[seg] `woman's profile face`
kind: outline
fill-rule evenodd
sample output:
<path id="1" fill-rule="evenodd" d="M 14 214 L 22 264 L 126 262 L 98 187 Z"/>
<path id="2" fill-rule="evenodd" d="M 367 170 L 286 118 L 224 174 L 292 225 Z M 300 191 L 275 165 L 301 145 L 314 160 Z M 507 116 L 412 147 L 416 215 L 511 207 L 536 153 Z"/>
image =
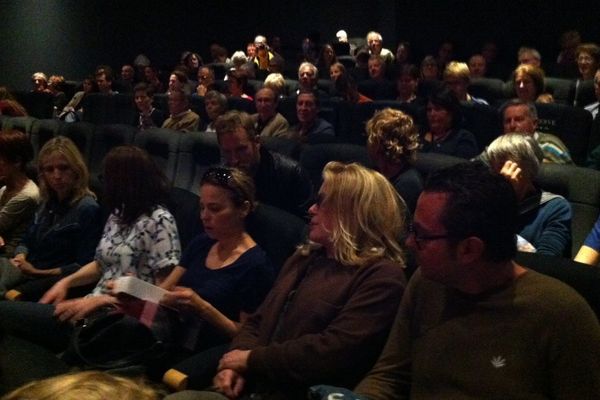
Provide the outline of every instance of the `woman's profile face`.
<path id="1" fill-rule="evenodd" d="M 76 173 L 65 156 L 55 151 L 40 161 L 40 169 L 42 174 L 42 178 L 50 190 L 56 194 L 57 198 L 61 201 L 65 200 L 71 195 L 76 183 L 77 177 Z"/>
<path id="2" fill-rule="evenodd" d="M 226 189 L 222 187 L 206 183 L 200 187 L 200 215 L 206 234 L 211 238 L 215 240 L 220 240 L 238 232 L 244 229 L 244 221 L 246 214 L 243 210 L 235 206 L 230 197 L 230 192 Z"/>
<path id="3" fill-rule="evenodd" d="M 309 239 L 313 242 L 320 244 L 326 249 L 331 250 L 332 244 L 332 228 L 334 225 L 334 216 L 330 208 L 323 201 L 326 189 L 325 185 L 322 185 L 318 195 L 317 200 L 308 210 L 310 216 L 309 231 Z"/>

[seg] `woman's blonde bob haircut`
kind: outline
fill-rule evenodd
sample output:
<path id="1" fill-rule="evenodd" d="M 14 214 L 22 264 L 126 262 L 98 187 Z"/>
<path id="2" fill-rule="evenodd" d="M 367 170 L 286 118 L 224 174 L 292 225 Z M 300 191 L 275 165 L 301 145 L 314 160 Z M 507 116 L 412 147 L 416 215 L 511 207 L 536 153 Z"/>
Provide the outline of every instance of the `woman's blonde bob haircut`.
<path id="1" fill-rule="evenodd" d="M 57 376 L 32 382 L 4 396 L 1 400 L 103 400 L 108 399 L 131 400 L 159 400 L 159 395 L 153 389 L 142 381 L 111 375 L 105 372 L 93 371 L 87 371 Z"/>
<path id="2" fill-rule="evenodd" d="M 404 230 L 405 207 L 397 192 L 384 176 L 357 163 L 345 164 L 333 161 L 327 164 L 323 171 L 323 182 L 319 194 L 321 198 L 320 207 L 328 209 L 333 221 L 331 239 L 334 259 L 344 265 L 353 266 L 365 266 L 380 258 L 385 258 L 404 264 L 403 252 L 398 241 Z M 307 252 L 315 245 L 311 243 L 309 247 L 303 245 L 302 249 Z"/>
<path id="3" fill-rule="evenodd" d="M 40 151 L 38 158 L 38 175 L 42 199 L 46 201 L 50 198 L 52 194 L 44 176 L 43 168 L 48 158 L 56 154 L 62 155 L 66 160 L 76 177 L 69 203 L 71 205 L 76 203 L 82 198 L 88 195 L 95 197 L 94 193 L 89 188 L 89 173 L 81 154 L 74 143 L 69 138 L 62 136 L 57 136 L 46 143 Z"/>

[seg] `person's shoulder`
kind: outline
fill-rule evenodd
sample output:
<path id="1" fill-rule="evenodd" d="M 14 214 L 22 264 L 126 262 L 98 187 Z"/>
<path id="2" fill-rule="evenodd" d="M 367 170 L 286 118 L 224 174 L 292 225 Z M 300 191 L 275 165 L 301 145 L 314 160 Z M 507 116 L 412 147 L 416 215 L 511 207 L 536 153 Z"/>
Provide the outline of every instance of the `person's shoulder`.
<path id="1" fill-rule="evenodd" d="M 558 316 L 571 314 L 578 309 L 587 313 L 593 313 L 589 305 L 583 297 L 573 288 L 560 280 L 532 270 L 526 270 L 528 271 L 515 282 L 516 289 L 519 294 L 522 301 L 530 301 L 536 304 L 541 312 L 552 313 Z"/>
<path id="2" fill-rule="evenodd" d="M 99 209 L 100 207 L 95 197 L 89 194 L 80 198 L 78 202 L 76 203 L 76 207 L 80 209 Z"/>

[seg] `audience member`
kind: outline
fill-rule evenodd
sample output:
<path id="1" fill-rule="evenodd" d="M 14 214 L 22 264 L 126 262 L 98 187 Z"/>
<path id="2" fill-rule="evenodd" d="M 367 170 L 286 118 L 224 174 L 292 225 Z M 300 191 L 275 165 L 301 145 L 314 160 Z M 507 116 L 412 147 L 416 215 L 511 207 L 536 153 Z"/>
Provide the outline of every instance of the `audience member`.
<path id="1" fill-rule="evenodd" d="M 197 74 L 198 81 L 198 85 L 196 89 L 196 93 L 200 96 L 205 96 L 208 91 L 215 90 L 215 79 L 214 70 L 207 66 L 203 66 L 198 69 L 198 76 Z"/>
<path id="2" fill-rule="evenodd" d="M 281 114 L 276 111 L 279 103 L 279 99 L 276 93 L 269 88 L 264 87 L 258 91 L 255 97 L 255 102 L 257 113 L 252 116 L 254 121 L 255 131 L 258 136 L 262 137 L 281 136 L 289 130 L 289 123 Z"/>
<path id="3" fill-rule="evenodd" d="M 108 71 L 104 70 L 100 70 L 99 72 L 96 72 L 95 77 L 96 84 L 98 88 L 99 93 L 107 95 L 116 94 L 112 89 L 112 76 Z"/>
<path id="4" fill-rule="evenodd" d="M 479 153 L 478 147 L 474 135 L 470 132 L 460 128 L 461 118 L 460 104 L 454 93 L 447 88 L 441 88 L 433 92 L 429 97 L 426 110 L 428 126 L 427 131 L 422 136 L 421 140 L 423 152 L 439 153 L 462 158 L 470 159 Z"/>
<path id="5" fill-rule="evenodd" d="M 305 143 L 311 143 L 318 142 L 323 140 L 328 141 L 335 136 L 334 128 L 329 122 L 319 117 L 319 98 L 311 91 L 307 91 L 301 90 L 296 99 L 296 112 L 298 120 L 298 124 L 290 131 L 286 137 Z"/>
<path id="6" fill-rule="evenodd" d="M 183 70 L 176 69 L 171 73 L 169 77 L 168 88 L 168 92 L 169 94 L 174 91 L 183 91 L 186 95 L 190 95 L 190 88 L 189 88 L 187 75 L 185 74 Z"/>
<path id="7" fill-rule="evenodd" d="M 443 78 L 445 83 L 448 87 L 456 96 L 459 101 L 464 102 L 469 102 L 486 105 L 488 104 L 484 99 L 473 97 L 468 93 L 468 88 L 470 84 L 470 72 L 466 63 L 451 61 L 446 66 L 443 73 Z"/>
<path id="8" fill-rule="evenodd" d="M 339 76 L 344 74 L 346 73 L 346 69 L 344 65 L 339 62 L 335 62 L 337 63 L 332 64 L 329 69 L 329 76 L 332 81 L 336 81 Z"/>
<path id="9" fill-rule="evenodd" d="M 598 111 L 600 107 L 600 69 L 598 69 L 595 74 L 594 77 L 594 88 L 595 94 L 597 101 L 585 106 L 585 109 L 591 113 L 593 118 L 595 119 L 598 114 Z"/>
<path id="10" fill-rule="evenodd" d="M 396 50 L 395 59 L 395 65 L 398 67 L 411 63 L 411 46 L 410 42 L 405 41 L 401 41 L 398 45 Z"/>
<path id="11" fill-rule="evenodd" d="M 154 93 L 152 87 L 144 83 L 140 83 L 135 86 L 133 91 L 134 95 L 134 103 L 138 112 L 138 114 L 132 123 L 140 130 L 143 130 L 154 127 L 161 127 L 165 121 L 166 117 L 163 111 L 158 109 L 153 106 L 153 99 Z"/>
<path id="12" fill-rule="evenodd" d="M 84 371 L 61 375 L 31 382 L 5 395 L 1 400 L 23 400 L 27 399 L 34 400 L 103 400 L 110 399 L 131 400 L 159 400 L 159 395 L 157 391 L 140 379 L 134 379 L 98 371 Z"/>
<path id="13" fill-rule="evenodd" d="M 366 124 L 367 140 L 367 148 L 370 158 L 376 166 L 377 170 L 390 181 L 405 203 L 409 212 L 409 217 L 414 212 L 417 200 L 422 190 L 423 186 L 419 173 L 413 166 L 416 159 L 419 145 L 418 131 L 411 117 L 400 111 L 389 108 L 385 108 L 374 115 Z"/>
<path id="14" fill-rule="evenodd" d="M 494 140 L 486 150 L 486 155 L 492 169 L 506 178 L 511 184 L 516 194 L 519 205 L 518 231 L 520 236 L 533 246 L 535 252 L 555 256 L 570 255 L 571 247 L 571 221 L 572 213 L 570 203 L 561 196 L 541 190 L 534 183 L 537 176 L 543 155 L 533 137 L 517 133 L 510 133 L 501 136 Z"/>
<path id="15" fill-rule="evenodd" d="M 29 283 L 35 286 L 35 281 L 44 278 L 53 277 L 54 281 L 75 271 L 93 259 L 95 249 L 100 233 L 100 209 L 94 195 L 88 188 L 89 180 L 88 170 L 78 149 L 71 140 L 63 136 L 58 136 L 45 143 L 38 156 L 38 169 L 40 190 L 42 202 L 22 239 L 15 249 L 13 258 L 0 258 L 2 265 L 0 273 L 0 297 L 4 297 L 6 291 L 21 283 Z"/>
<path id="16" fill-rule="evenodd" d="M 446 40 L 441 43 L 439 47 L 438 46 L 437 59 L 438 65 L 440 70 L 444 70 L 446 66 L 450 61 L 454 59 L 454 43 L 450 41 Z"/>
<path id="17" fill-rule="evenodd" d="M 319 79 L 330 79 L 329 75 L 330 67 L 337 62 L 337 57 L 335 52 L 333 48 L 330 44 L 324 44 L 321 49 L 318 61 L 316 66 L 317 66 L 319 73 Z"/>
<path id="18" fill-rule="evenodd" d="M 189 107 L 189 100 L 188 95 L 185 94 L 183 90 L 171 90 L 168 96 L 168 103 L 170 116 L 163 123 L 162 128 L 166 128 L 185 132 L 198 130 L 201 121 L 199 115 L 192 111 Z"/>
<path id="19" fill-rule="evenodd" d="M 561 50 L 557 57 L 555 73 L 557 76 L 572 79 L 576 79 L 578 76 L 578 70 L 576 57 L 575 53 L 577 48 L 581 43 L 581 37 L 578 31 L 574 30 L 570 30 L 563 33 L 560 38 L 559 43 Z"/>
<path id="20" fill-rule="evenodd" d="M 575 261 L 593 266 L 597 266 L 600 260 L 600 217 L 594 225 L 574 259 Z"/>
<path id="21" fill-rule="evenodd" d="M 298 75 L 299 87 L 296 93 L 298 96 L 301 91 L 314 91 L 319 98 L 328 97 L 327 93 L 317 87 L 318 75 L 318 71 L 317 67 L 309 62 L 303 62 L 298 69 Z"/>
<path id="22" fill-rule="evenodd" d="M 225 95 L 215 90 L 209 90 L 204 97 L 205 110 L 208 117 L 209 121 L 205 129 L 206 132 L 215 132 L 214 123 L 218 117 L 224 114 L 228 109 L 228 104 L 227 99 Z"/>
<path id="23" fill-rule="evenodd" d="M 164 93 L 165 91 L 163 83 L 159 80 L 157 69 L 153 66 L 144 66 L 144 81 L 154 89 L 154 93 Z"/>
<path id="24" fill-rule="evenodd" d="M 171 326 L 180 339 L 159 367 L 161 374 L 168 369 L 168 364 L 175 362 L 174 370 L 184 372 L 203 371 L 212 367 L 206 379 L 210 379 L 216 371 L 218 361 L 225 351 L 229 342 L 240 330 L 242 323 L 260 304 L 270 289 L 274 279 L 274 272 L 263 250 L 245 230 L 245 219 L 255 209 L 254 185 L 251 178 L 238 169 L 218 167 L 209 169 L 202 178 L 200 184 L 200 216 L 205 232 L 196 238 L 186 247 L 180 263 L 162 285 L 169 289 L 161 303 L 179 311 L 181 317 Z M 211 358 L 201 351 L 220 345 L 223 350 L 210 349 Z"/>
<path id="25" fill-rule="evenodd" d="M 357 85 L 353 78 L 348 74 L 344 73 L 335 80 L 335 87 L 336 95 L 340 97 L 346 101 L 352 104 L 356 104 L 368 102 L 372 102 L 373 100 L 366 96 L 362 94 L 358 91 Z"/>
<path id="26" fill-rule="evenodd" d="M 513 75 L 513 86 L 515 95 L 523 102 L 535 102 L 538 98 L 545 90 L 545 81 L 544 83 L 545 76 L 544 72 L 541 68 L 528 64 L 522 64 L 515 69 Z"/>
<path id="27" fill-rule="evenodd" d="M 14 257 L 15 248 L 21 240 L 32 220 L 40 199 L 38 186 L 26 176 L 28 164 L 33 158 L 33 148 L 27 135 L 17 130 L 1 130 L 0 136 L 0 256 L 8 258 Z"/>
<path id="28" fill-rule="evenodd" d="M 415 104 L 418 106 L 424 105 L 421 98 L 420 100 L 417 96 L 417 90 L 420 79 L 419 69 L 414 65 L 410 64 L 406 64 L 399 69 L 396 81 L 396 88 L 398 95 L 396 100 L 402 103 Z"/>
<path id="29" fill-rule="evenodd" d="M 518 99 L 514 99 L 505 103 L 501 109 L 501 113 L 503 120 L 503 128 L 505 134 L 515 132 L 530 135 L 536 140 L 543 153 L 543 162 L 563 164 L 572 164 L 573 162 L 566 146 L 557 136 L 547 133 L 537 132 L 538 122 L 537 110 L 534 104 L 530 102 L 525 102 Z"/>
<path id="30" fill-rule="evenodd" d="M 133 89 L 135 85 L 135 71 L 132 65 L 128 64 L 124 64 L 121 69 L 120 78 L 114 83 L 119 87 L 118 91 L 124 93 L 129 93 L 133 92 Z"/>
<path id="31" fill-rule="evenodd" d="M 147 153 L 138 147 L 127 145 L 113 148 L 104 159 L 104 201 L 111 213 L 106 223 L 93 260 L 75 272 L 63 278 L 44 294 L 39 303 L 21 302 L 0 302 L 0 326 L 9 333 L 41 345 L 56 352 L 64 351 L 72 335 L 75 323 L 104 307 L 113 307 L 117 305 L 117 299 L 111 295 L 107 285 L 115 279 L 124 276 L 133 276 L 152 284 L 160 284 L 179 262 L 180 246 L 175 219 L 164 205 L 168 198 L 169 182 Z M 96 285 L 90 294 L 82 298 L 67 299 L 68 289 L 92 284 Z"/>
<path id="32" fill-rule="evenodd" d="M 200 55 L 194 52 L 189 52 L 183 60 L 183 64 L 185 67 L 187 72 L 188 80 L 195 80 L 197 77 L 199 68 L 204 63 Z"/>
<path id="33" fill-rule="evenodd" d="M 355 390 L 361 399 L 382 400 L 417 398 L 426 400 L 476 398 L 518 398 L 591 399 L 600 396 L 600 326 L 591 308 L 573 289 L 558 281 L 527 269 L 514 262 L 517 209 L 514 191 L 502 178 L 480 166 L 467 163 L 436 172 L 430 177 L 419 200 L 407 246 L 414 252 L 420 268 L 410 281 L 386 345 L 377 363 Z M 499 336 L 499 326 L 504 334 Z"/>
<path id="34" fill-rule="evenodd" d="M 36 72 L 31 77 L 34 88 L 31 90 L 34 92 L 48 92 L 47 86 L 48 84 L 48 79 L 46 75 L 42 72 Z"/>
<path id="35" fill-rule="evenodd" d="M 421 78 L 424 80 L 433 80 L 431 81 L 439 80 L 440 76 L 439 67 L 437 62 L 432 55 L 428 55 L 423 58 L 421 65 Z"/>
<path id="36" fill-rule="evenodd" d="M 578 46 L 576 50 L 576 58 L 578 67 L 582 80 L 592 80 L 597 70 L 600 66 L 600 46 L 594 43 L 585 43 Z"/>
<path id="37" fill-rule="evenodd" d="M 383 47 L 383 40 L 381 34 L 374 31 L 372 31 L 367 34 L 366 39 L 370 55 L 377 55 L 382 57 L 387 64 L 392 64 L 394 60 L 394 54 L 388 49 Z"/>
<path id="38" fill-rule="evenodd" d="M 385 72 L 386 74 L 386 68 L 384 58 L 378 55 L 370 55 L 368 62 L 368 70 L 370 79 L 377 81 L 382 81 L 386 79 Z"/>
<path id="39" fill-rule="evenodd" d="M 542 60 L 539 51 L 533 48 L 527 47 L 520 47 L 518 51 L 518 65 L 531 65 L 538 68 L 541 68 L 541 64 Z"/>
<path id="40" fill-rule="evenodd" d="M 49 93 L 53 96 L 53 105 L 56 111 L 61 110 L 65 107 L 67 103 L 67 99 L 64 90 L 65 81 L 64 76 L 52 75 L 49 79 L 47 88 Z"/>
<path id="41" fill-rule="evenodd" d="M 214 122 L 222 158 L 226 165 L 242 169 L 252 177 L 255 183 L 257 200 L 280 208 L 299 216 L 304 217 L 313 196 L 312 184 L 308 175 L 297 162 L 277 153 L 271 152 L 261 146 L 259 138 L 256 134 L 253 120 L 248 114 L 237 111 L 229 111 Z"/>
<path id="42" fill-rule="evenodd" d="M 247 83 L 248 79 L 246 74 L 242 71 L 230 70 L 227 74 L 228 92 L 230 97 L 241 98 L 251 101 L 254 99 L 246 93 L 247 89 Z"/>
<path id="43" fill-rule="evenodd" d="M 87 94 L 92 93 L 97 91 L 96 87 L 95 80 L 92 76 L 88 76 L 83 80 L 82 85 L 82 90 L 75 93 L 71 99 L 67 104 L 62 110 L 61 114 L 59 114 L 59 118 L 64 120 L 68 122 L 74 122 L 82 119 L 83 105 L 82 100 Z"/>
<path id="44" fill-rule="evenodd" d="M 480 54 L 475 54 L 469 58 L 468 66 L 471 74 L 471 78 L 485 78 L 487 73 L 487 67 L 485 58 Z"/>
<path id="45" fill-rule="evenodd" d="M 277 97 L 281 98 L 285 97 L 285 80 L 282 74 L 278 73 L 270 73 L 265 79 L 263 86 L 264 88 L 268 88 L 274 91 Z"/>
<path id="46" fill-rule="evenodd" d="M 382 175 L 359 165 L 330 162 L 325 167 L 318 201 L 310 208 L 309 243 L 300 247 L 285 264 L 274 287 L 256 313 L 252 315 L 232 342 L 230 349 L 221 359 L 218 372 L 213 381 L 214 389 L 222 394 L 218 399 L 251 397 L 291 399 L 306 399 L 306 389 L 312 384 L 322 381 L 334 384 L 353 385 L 370 369 L 384 342 L 402 294 L 405 280 L 402 270 L 403 260 L 402 252 L 397 238 L 403 233 L 403 207 L 394 189 Z M 190 398 L 203 398 L 200 392 L 196 397 L 190 394 Z"/>

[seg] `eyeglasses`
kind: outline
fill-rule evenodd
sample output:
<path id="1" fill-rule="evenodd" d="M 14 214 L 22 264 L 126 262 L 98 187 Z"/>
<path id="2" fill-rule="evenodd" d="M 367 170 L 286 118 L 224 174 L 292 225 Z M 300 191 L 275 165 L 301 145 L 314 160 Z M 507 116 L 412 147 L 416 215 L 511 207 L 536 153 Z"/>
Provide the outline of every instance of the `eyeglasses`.
<path id="1" fill-rule="evenodd" d="M 207 170 L 203 177 L 201 181 L 202 183 L 209 182 L 215 182 L 221 185 L 228 186 L 230 181 L 232 178 L 232 174 L 230 169 L 221 167 L 212 167 Z"/>
<path id="2" fill-rule="evenodd" d="M 413 224 L 410 224 L 408 230 L 408 235 L 413 237 L 418 249 L 421 250 L 423 242 L 427 241 L 431 241 L 445 239 L 452 237 L 453 236 L 448 234 L 434 235 L 424 235 L 417 232 Z"/>

